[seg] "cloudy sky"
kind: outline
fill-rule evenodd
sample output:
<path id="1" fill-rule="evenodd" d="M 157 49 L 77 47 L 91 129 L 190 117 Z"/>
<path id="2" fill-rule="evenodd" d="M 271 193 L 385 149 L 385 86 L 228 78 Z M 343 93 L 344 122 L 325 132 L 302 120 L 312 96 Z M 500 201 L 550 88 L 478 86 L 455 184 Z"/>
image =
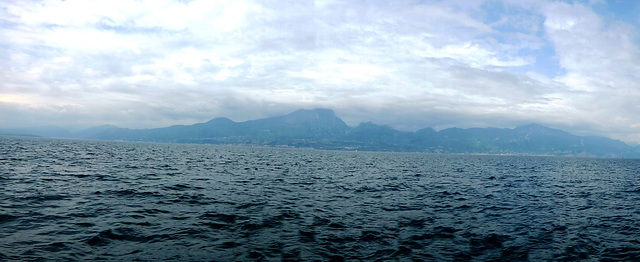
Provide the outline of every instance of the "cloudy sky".
<path id="1" fill-rule="evenodd" d="M 80 128 L 108 124 L 132 128 L 144 128 L 201 122 L 222 116 L 241 121 L 283 114 L 299 109 L 331 108 L 351 126 L 366 120 L 410 131 L 426 127 L 513 127 L 528 123 L 540 123 L 581 135 L 602 135 L 634 143 L 640 142 L 640 1 L 552 1 L 530 0 L 478 1 L 459 0 L 433 1 L 356 1 L 311 0 L 293 1 L 132 0 L 92 0 L 42 1 L 7 0 L 0 2 L 0 127 L 67 126 Z"/>

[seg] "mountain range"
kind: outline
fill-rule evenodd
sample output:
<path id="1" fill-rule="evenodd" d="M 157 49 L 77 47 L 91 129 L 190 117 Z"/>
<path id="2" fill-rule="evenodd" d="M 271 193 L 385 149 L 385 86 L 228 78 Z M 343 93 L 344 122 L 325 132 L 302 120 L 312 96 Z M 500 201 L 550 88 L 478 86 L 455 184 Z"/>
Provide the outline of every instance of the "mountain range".
<path id="1" fill-rule="evenodd" d="M 34 129 L 0 129 L 0 135 L 11 135 L 108 140 L 174 143 L 228 144 L 300 147 L 334 150 L 348 150 L 479 154 L 536 155 L 598 157 L 617 157 L 640 158 L 640 147 L 628 145 L 621 141 L 603 137 L 585 136 L 577 136 L 564 131 L 536 124 L 520 126 L 513 129 L 503 128 L 450 128 L 438 131 L 431 128 L 422 129 L 415 132 L 400 131 L 385 125 L 379 125 L 368 122 L 362 123 L 355 127 L 350 127 L 330 109 L 301 110 L 286 115 L 242 122 L 235 122 L 227 118 L 216 118 L 204 123 L 148 129 L 129 129 L 108 125 L 95 127 L 77 132 L 71 132 L 61 128 L 54 127 Z"/>

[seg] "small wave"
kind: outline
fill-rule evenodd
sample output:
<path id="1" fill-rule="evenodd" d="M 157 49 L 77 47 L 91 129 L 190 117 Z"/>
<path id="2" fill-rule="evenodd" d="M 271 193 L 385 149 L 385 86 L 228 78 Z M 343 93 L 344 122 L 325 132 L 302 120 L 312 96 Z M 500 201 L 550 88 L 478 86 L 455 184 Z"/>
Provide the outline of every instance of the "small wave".
<path id="1" fill-rule="evenodd" d="M 383 240 L 387 238 L 387 236 L 382 233 L 378 231 L 362 231 L 362 235 L 359 238 L 360 241 L 366 241 L 364 242 L 373 241 L 378 241 Z"/>
<path id="2" fill-rule="evenodd" d="M 626 261 L 637 261 L 638 258 L 640 258 L 640 248 L 636 246 L 621 246 L 623 247 L 609 248 L 605 249 L 602 254 L 603 260 Z"/>
<path id="3" fill-rule="evenodd" d="M 213 220 L 229 224 L 231 224 L 235 223 L 238 218 L 238 216 L 233 214 L 211 213 L 206 213 L 201 216 L 202 219 Z"/>
<path id="4" fill-rule="evenodd" d="M 319 233 L 313 230 L 299 230 L 299 232 L 300 240 L 303 242 L 315 242 L 316 238 L 315 240 L 316 235 Z"/>
<path id="5" fill-rule="evenodd" d="M 356 189 L 355 188 L 355 192 L 359 193 L 370 192 L 378 192 L 383 191 L 383 189 L 378 187 L 374 187 L 365 185 L 365 186 L 360 187 Z"/>
<path id="6" fill-rule="evenodd" d="M 265 201 L 256 201 L 252 202 L 249 202 L 240 204 L 236 207 L 239 209 L 247 209 L 257 207 L 263 207 L 268 203 Z"/>
<path id="7" fill-rule="evenodd" d="M 69 249 L 69 247 L 68 243 L 62 242 L 55 242 L 50 244 L 49 244 L 43 248 L 45 250 L 49 252 L 57 252 L 67 250 Z"/>
<path id="8" fill-rule="evenodd" d="M 382 207 L 383 210 L 388 211 L 396 212 L 397 211 L 410 211 L 421 210 L 425 207 L 423 205 L 419 204 L 413 204 L 409 205 L 405 204 L 397 204 L 399 205 L 391 206 L 386 206 Z"/>
<path id="9" fill-rule="evenodd" d="M 480 236 L 473 234 L 468 234 L 464 237 L 468 238 L 470 243 L 473 250 L 480 251 L 496 248 L 501 248 L 504 242 L 509 239 L 509 236 L 492 233 L 488 235 Z"/>
<path id="10" fill-rule="evenodd" d="M 18 218 L 19 217 L 7 214 L 0 214 L 0 224 L 10 222 Z"/>
<path id="11" fill-rule="evenodd" d="M 75 212 L 77 213 L 72 213 L 68 215 L 72 217 L 82 218 L 86 218 L 95 217 L 99 216 L 99 214 L 95 212 Z"/>
<path id="12" fill-rule="evenodd" d="M 339 229 L 343 229 L 348 227 L 344 224 L 339 222 L 332 222 L 327 225 L 327 226 L 331 228 Z"/>
<path id="13" fill-rule="evenodd" d="M 636 188 L 634 189 L 625 191 L 623 192 L 632 193 L 640 193 L 640 188 Z"/>
<path id="14" fill-rule="evenodd" d="M 120 228 L 110 229 L 102 231 L 87 240 L 87 244 L 94 246 L 103 246 L 108 244 L 112 241 L 127 241 L 145 243 L 150 243 L 158 241 L 169 238 L 171 238 L 171 234 L 157 234 L 146 236 L 141 234 L 133 228 L 121 227 Z"/>
<path id="15" fill-rule="evenodd" d="M 149 209 L 146 209 L 133 211 L 133 212 L 141 214 L 151 215 L 158 214 L 163 214 L 170 213 L 170 211 L 153 208 Z"/>
<path id="16" fill-rule="evenodd" d="M 386 261 L 384 260 L 401 260 L 400 258 L 411 254 L 411 249 L 407 247 L 403 246 L 400 246 L 396 249 L 390 249 L 392 248 L 378 250 L 369 255 L 365 257 L 365 260 Z"/>
<path id="17" fill-rule="evenodd" d="M 44 201 L 58 200 L 62 200 L 67 198 L 67 196 L 65 195 L 60 195 L 54 194 L 50 195 L 38 194 L 40 195 L 27 196 L 22 198 L 22 200 Z"/>
<path id="18" fill-rule="evenodd" d="M 125 228 L 120 228 L 112 230 L 111 229 L 102 231 L 96 235 L 87 240 L 87 243 L 92 246 L 100 246 L 108 244 L 110 240 L 132 240 L 137 239 L 133 229 Z"/>
<path id="19" fill-rule="evenodd" d="M 105 194 L 108 195 L 113 195 L 121 197 L 160 197 L 164 196 L 164 195 L 158 192 L 143 191 L 139 191 L 135 189 L 123 189 L 119 190 L 107 190 L 103 192 L 101 191 L 96 191 L 92 194 L 99 195 Z"/>
<path id="20" fill-rule="evenodd" d="M 84 178 L 92 176 L 89 174 L 69 174 L 68 176 L 69 176 L 80 178 Z"/>
<path id="21" fill-rule="evenodd" d="M 177 184 L 175 185 L 169 186 L 165 186 L 165 189 L 172 190 L 181 191 L 186 190 L 194 188 L 188 185 L 182 184 Z"/>
<path id="22" fill-rule="evenodd" d="M 416 219 L 402 220 L 399 222 L 399 226 L 404 227 L 422 228 L 424 227 L 426 222 L 427 222 L 427 219 L 423 218 L 419 218 L 421 219 Z"/>
<path id="23" fill-rule="evenodd" d="M 226 223 L 214 222 L 201 222 L 197 224 L 200 225 L 205 226 L 210 228 L 215 229 L 229 228 L 231 225 Z"/>

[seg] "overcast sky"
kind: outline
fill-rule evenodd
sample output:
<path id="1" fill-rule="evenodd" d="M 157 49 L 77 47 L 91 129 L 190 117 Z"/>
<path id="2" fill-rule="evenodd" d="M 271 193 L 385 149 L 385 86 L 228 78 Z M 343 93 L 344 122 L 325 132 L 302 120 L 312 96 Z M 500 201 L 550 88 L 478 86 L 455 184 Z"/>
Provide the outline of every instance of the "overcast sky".
<path id="1" fill-rule="evenodd" d="M 366 120 L 410 131 L 426 127 L 441 129 L 449 127 L 513 127 L 529 123 L 538 123 L 583 135 L 602 135 L 630 142 L 640 142 L 640 1 L 552 1 L 530 0 L 480 1 L 461 0 L 433 1 L 248 1 L 96 0 L 40 1 L 6 0 L 0 2 L 0 127 L 59 126 L 85 127 L 108 124 L 131 128 L 145 128 L 201 122 L 222 116 L 241 121 L 285 114 L 297 109 L 330 108 L 351 126 Z"/>

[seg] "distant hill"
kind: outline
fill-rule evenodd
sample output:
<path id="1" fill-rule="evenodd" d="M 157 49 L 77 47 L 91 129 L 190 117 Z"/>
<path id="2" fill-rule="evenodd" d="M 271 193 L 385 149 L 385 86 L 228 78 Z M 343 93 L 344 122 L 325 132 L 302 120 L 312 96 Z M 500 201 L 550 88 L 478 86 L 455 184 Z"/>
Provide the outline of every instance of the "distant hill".
<path id="1" fill-rule="evenodd" d="M 339 137 L 346 135 L 350 129 L 340 118 L 336 117 L 332 110 L 324 109 L 315 110 L 299 110 L 287 115 L 242 122 L 235 122 L 227 118 L 216 118 L 204 123 L 200 123 L 192 125 L 179 125 L 162 128 L 150 129 L 139 129 L 109 128 L 101 132 L 95 132 L 79 137 L 89 139 L 139 141 L 181 143 L 242 144 L 285 145 L 292 143 L 303 143 Z"/>
<path id="2" fill-rule="evenodd" d="M 0 135 L 9 136 L 14 136 L 37 137 L 50 137 L 65 138 L 70 137 L 75 135 L 73 133 L 65 129 L 58 127 L 52 127 L 48 126 L 46 127 L 20 128 L 0 128 Z"/>
<path id="3" fill-rule="evenodd" d="M 109 125 L 96 127 L 74 133 L 56 128 L 48 128 L 30 131 L 25 129 L 13 130 L 4 130 L 4 133 L 16 133 L 27 135 L 105 140 L 178 143 L 233 144 L 305 147 L 321 149 L 445 153 L 538 155 L 600 157 L 617 157 L 640 158 L 640 147 L 628 145 L 621 141 L 602 137 L 576 136 L 564 131 L 536 124 L 523 125 L 513 129 L 487 128 L 471 128 L 467 129 L 453 128 L 436 131 L 430 127 L 413 132 L 400 131 L 387 126 L 366 122 L 354 127 L 349 127 L 329 109 L 315 109 L 313 110 L 298 110 L 286 115 L 241 122 L 235 122 L 227 118 L 216 118 L 204 123 L 148 129 L 128 129 Z"/>

